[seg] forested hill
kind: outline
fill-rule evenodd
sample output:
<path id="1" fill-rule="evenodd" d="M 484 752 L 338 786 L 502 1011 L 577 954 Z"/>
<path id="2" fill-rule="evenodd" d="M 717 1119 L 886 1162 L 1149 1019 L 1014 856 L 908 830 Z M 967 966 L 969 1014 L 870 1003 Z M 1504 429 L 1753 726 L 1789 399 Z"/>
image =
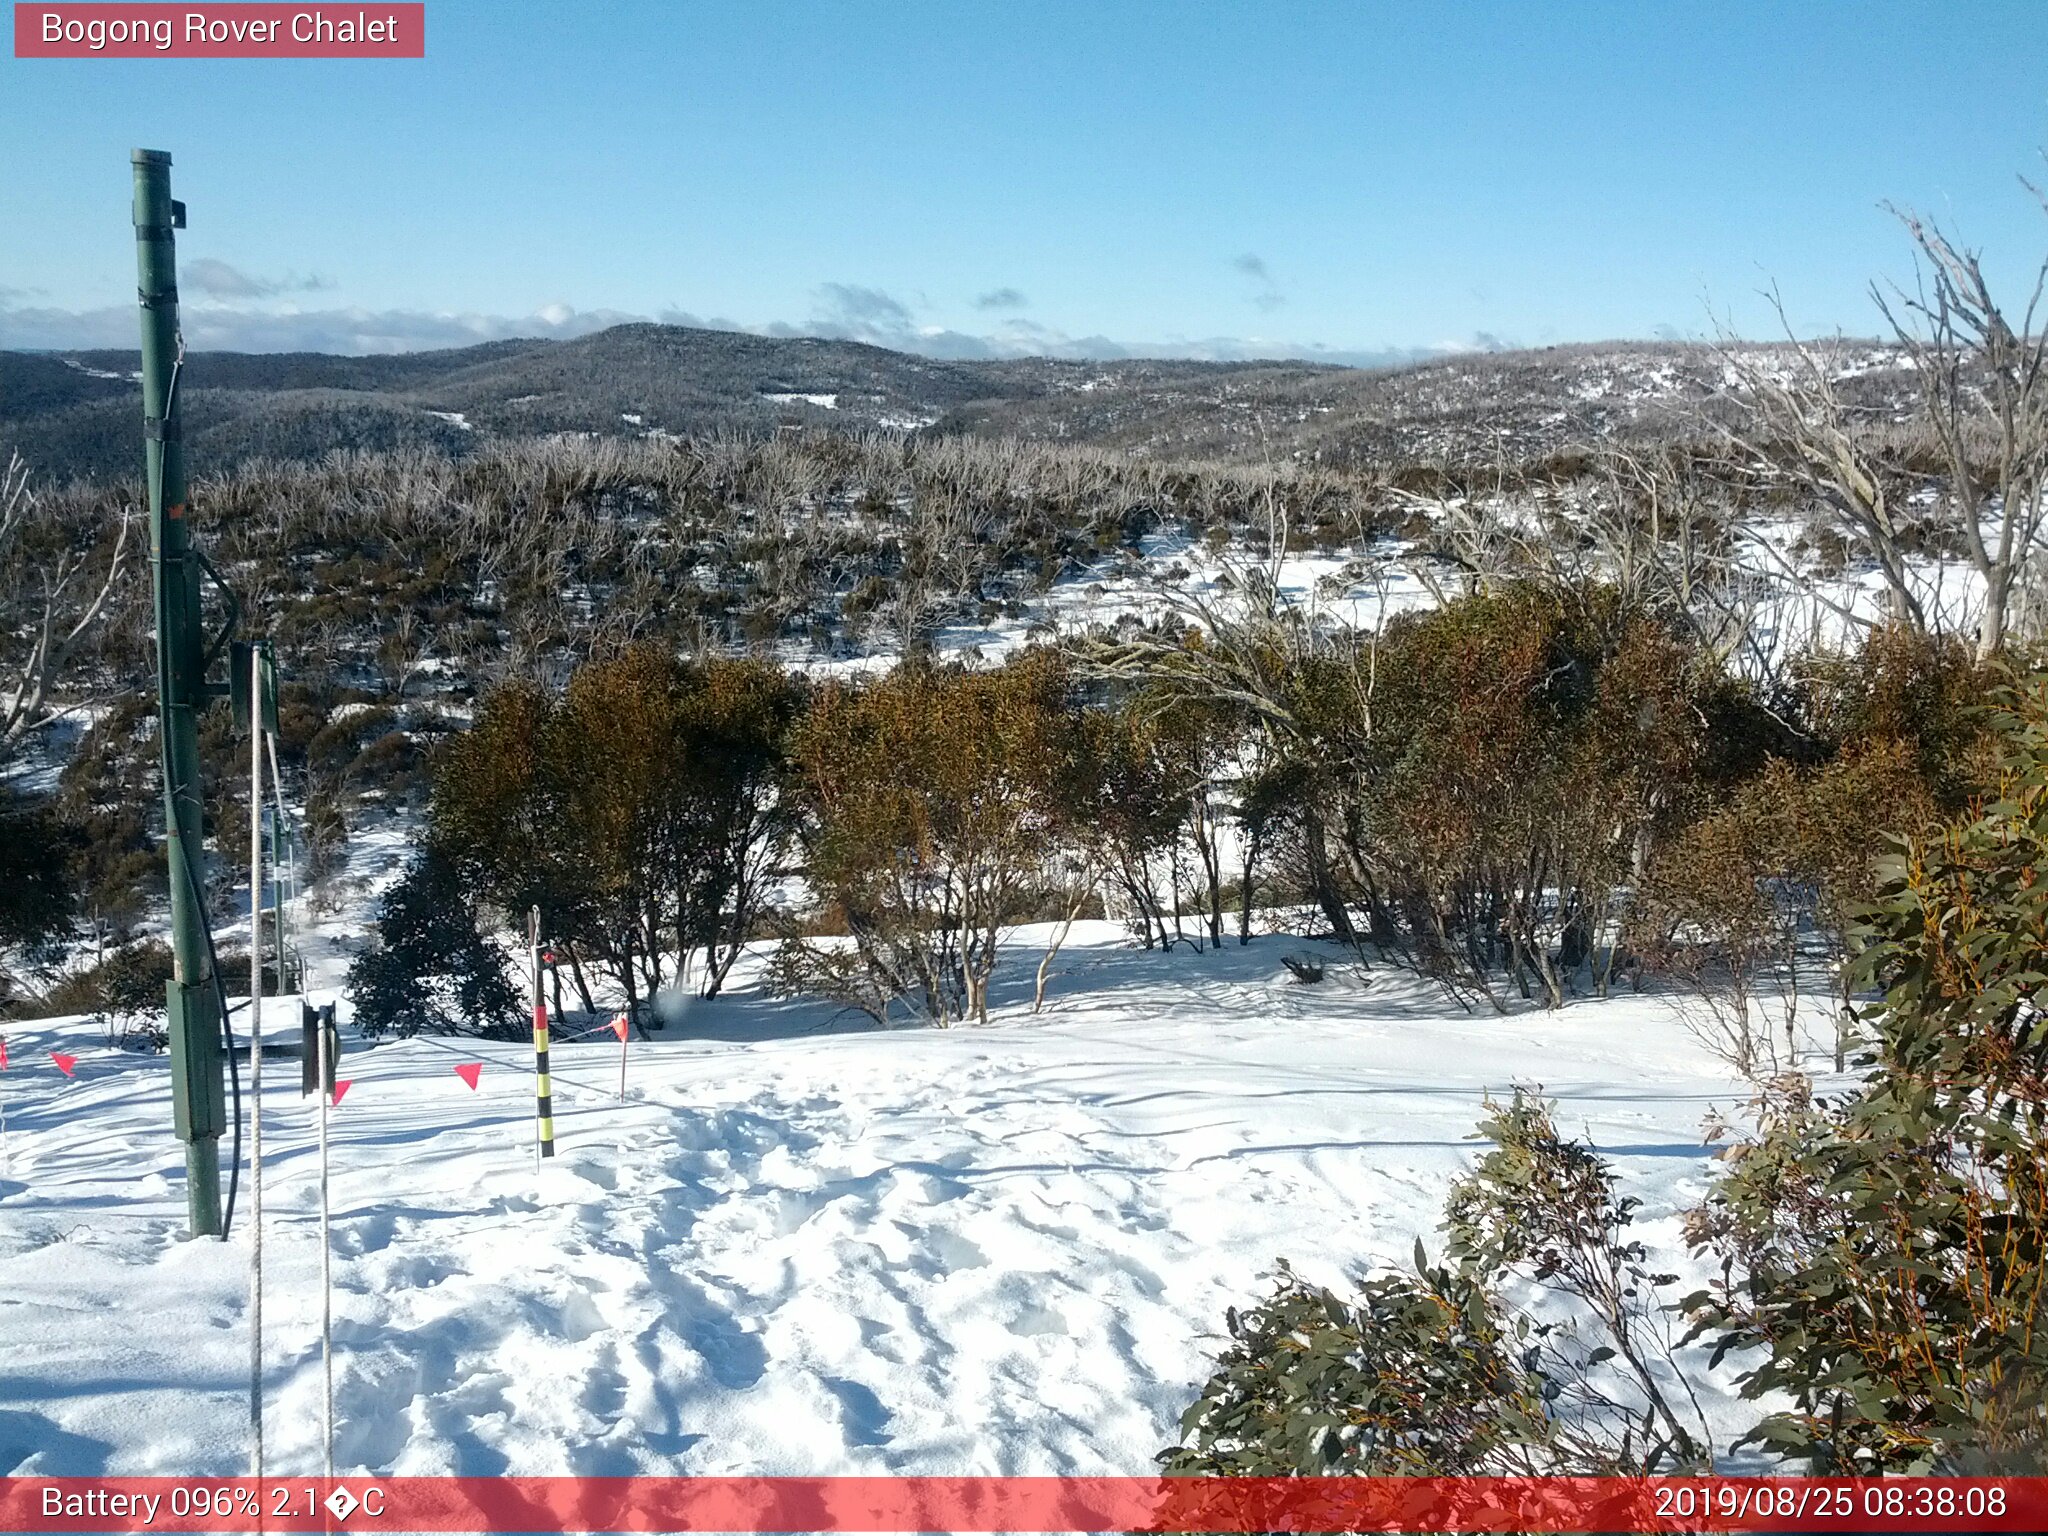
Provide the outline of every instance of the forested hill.
<path id="1" fill-rule="evenodd" d="M 1111 386 L 1118 393 L 1171 390 L 1252 375 L 1298 380 L 1348 371 L 1291 364 L 1091 363 L 1034 360 L 967 362 L 930 359 L 854 342 L 634 324 L 570 341 L 518 340 L 450 350 L 367 357 L 290 354 L 194 353 L 186 364 L 188 447 L 195 467 L 220 468 L 253 457 L 306 460 L 336 448 L 431 446 L 459 453 L 483 436 L 518 437 L 575 431 L 624 436 L 772 430 L 784 425 L 903 429 L 931 428 L 965 407 L 978 406 L 984 418 L 1001 405 Z M 136 352 L 84 351 L 53 355 L 0 352 L 0 455 L 16 448 L 44 478 L 127 476 L 139 455 Z"/>
<path id="2" fill-rule="evenodd" d="M 469 348 L 379 356 L 193 353 L 185 372 L 187 453 L 195 470 L 225 470 L 249 459 L 314 460 L 335 449 L 431 448 L 460 456 L 482 441 L 570 432 L 636 438 L 802 427 L 908 430 L 1100 445 L 1159 460 L 1313 459 L 1333 464 L 1527 461 L 1592 438 L 1621 435 L 1660 441 L 1681 432 L 1725 385 L 1722 364 L 1710 348 L 1683 344 L 1625 343 L 1458 355 L 1402 369 L 1365 370 L 1297 362 L 1216 363 L 1179 360 L 937 360 L 849 342 L 632 323 L 571 341 L 507 340 Z M 40 481 L 132 478 L 140 457 L 137 353 L 89 351 L 61 354 L 0 353 L 0 459 L 17 450 Z M 1852 343 L 1861 389 L 1882 409 L 1894 378 L 1885 353 Z"/>

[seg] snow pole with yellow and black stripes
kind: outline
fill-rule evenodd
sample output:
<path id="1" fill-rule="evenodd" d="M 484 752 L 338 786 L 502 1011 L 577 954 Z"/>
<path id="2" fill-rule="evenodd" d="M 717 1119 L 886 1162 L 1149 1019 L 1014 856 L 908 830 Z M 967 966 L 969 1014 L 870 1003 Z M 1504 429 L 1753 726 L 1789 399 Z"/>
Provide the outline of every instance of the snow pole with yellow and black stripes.
<path id="1" fill-rule="evenodd" d="M 530 909 L 529 928 L 533 1035 L 536 1058 L 537 1130 L 537 1159 L 555 1155 L 551 1083 L 549 1065 L 549 1035 L 547 1011 L 542 988 L 540 945 L 540 913 L 537 905 Z"/>

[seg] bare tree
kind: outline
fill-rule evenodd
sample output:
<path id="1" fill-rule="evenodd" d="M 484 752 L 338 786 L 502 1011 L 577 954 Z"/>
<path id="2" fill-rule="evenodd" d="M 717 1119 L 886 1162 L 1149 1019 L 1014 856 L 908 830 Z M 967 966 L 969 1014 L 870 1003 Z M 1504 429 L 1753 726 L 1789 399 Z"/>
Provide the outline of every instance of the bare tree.
<path id="1" fill-rule="evenodd" d="M 1843 360 L 1839 344 L 1789 341 L 1785 370 L 1724 338 L 1720 355 L 1740 387 L 1743 424 L 1724 428 L 1745 469 L 1779 467 L 1828 514 L 1845 538 L 1872 557 L 1885 583 L 1893 621 L 1924 634 L 1931 628 L 1922 595 L 1909 566 L 1911 512 L 1898 503 L 1895 480 L 1877 461 L 1873 443 L 1837 386 Z M 1751 541 L 1767 558 L 1775 549 L 1766 536 Z M 1856 620 L 1853 610 L 1842 604 L 1842 617 Z"/>
<path id="2" fill-rule="evenodd" d="M 1939 449 L 1947 509 L 1985 591 L 1975 639 L 1979 658 L 1988 658 L 2002 648 L 2020 602 L 2032 622 L 2040 594 L 2021 588 L 2040 549 L 2048 496 L 2048 385 L 2042 369 L 2048 354 L 2048 325 L 2036 327 L 2037 311 L 2048 277 L 2048 259 L 2042 262 L 2016 332 L 1990 293 L 1977 253 L 1960 248 L 1931 221 L 1894 209 L 1913 237 L 1924 265 L 1916 293 L 1874 294 L 1918 376 L 1925 420 Z"/>
<path id="3" fill-rule="evenodd" d="M 1253 745 L 1321 753 L 1314 726 L 1301 714 L 1300 680 L 1326 665 L 1354 695 L 1363 732 L 1370 736 L 1378 649 L 1376 622 L 1359 631 L 1325 613 L 1313 597 L 1298 597 L 1282 583 L 1290 515 L 1277 474 L 1269 471 L 1260 490 L 1266 522 L 1263 559 L 1248 562 L 1219 551 L 1211 581 L 1189 584 L 1157 580 L 1150 593 L 1160 621 L 1142 628 L 1070 636 L 1064 647 L 1078 674 L 1093 681 L 1143 685 L 1162 703 L 1177 702 L 1233 710 L 1244 720 Z M 1299 838 L 1316 901 L 1337 937 L 1358 951 L 1360 940 L 1331 860 L 1332 841 L 1355 883 L 1370 884 L 1353 844 L 1328 835 L 1320 807 L 1305 804 L 1297 814 Z"/>
<path id="4" fill-rule="evenodd" d="M 1923 634 L 1946 628 L 1957 615 L 1935 572 L 1913 568 L 1923 544 L 1954 538 L 1983 589 L 1972 607 L 1977 655 L 1985 659 L 2000 651 L 2017 624 L 2036 629 L 2042 620 L 2036 579 L 2048 512 L 2048 325 L 2039 323 L 2039 302 L 2048 279 L 2048 261 L 2039 270 L 2016 330 L 1990 290 L 1977 254 L 1961 247 L 1929 220 L 1895 209 L 1917 247 L 1919 278 L 1914 291 L 1872 292 L 1912 370 L 1921 420 L 1936 459 L 1932 506 L 1923 511 L 1909 505 L 1907 477 L 1880 456 L 1887 437 L 1843 396 L 1844 361 L 1836 345 L 1790 341 L 1784 370 L 1725 339 L 1719 353 L 1741 388 L 1742 424 L 1726 429 L 1745 460 L 1781 467 L 1825 509 L 1842 535 L 1872 559 L 1886 584 L 1893 620 Z"/>
<path id="5" fill-rule="evenodd" d="M 31 520 L 38 500 L 29 489 L 27 467 L 16 454 L 0 474 L 0 689 L 0 754 L 63 711 L 54 697 L 79 649 L 112 606 L 127 569 L 127 551 L 132 519 L 124 510 L 118 525 L 113 550 L 94 585 L 96 546 L 69 540 L 52 549 Z"/>
<path id="6" fill-rule="evenodd" d="M 416 610 L 406 607 L 400 610 L 377 640 L 375 655 L 385 689 L 394 704 L 402 704 L 409 681 L 427 667 L 432 658 L 435 637 L 421 621 Z"/>

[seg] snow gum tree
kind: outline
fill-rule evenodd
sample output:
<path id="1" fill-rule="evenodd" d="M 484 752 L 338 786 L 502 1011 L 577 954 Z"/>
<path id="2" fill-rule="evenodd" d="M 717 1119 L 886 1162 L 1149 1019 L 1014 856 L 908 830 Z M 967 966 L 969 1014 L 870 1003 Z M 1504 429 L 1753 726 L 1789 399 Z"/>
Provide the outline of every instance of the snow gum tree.
<path id="1" fill-rule="evenodd" d="M 1374 643 L 1370 693 L 1356 687 L 1357 667 L 1330 664 L 1302 713 L 1323 756 L 1308 784 L 1329 797 L 1321 822 L 1377 932 L 1428 973 L 1500 1007 L 1493 976 L 1500 967 L 1525 998 L 1536 989 L 1555 1008 L 1584 967 L 1604 987 L 1615 956 L 1608 937 L 1621 890 L 1653 841 L 1679 823 L 1703 751 L 1698 673 L 1681 647 L 1656 624 L 1618 609 L 1600 588 L 1577 593 L 1571 603 L 1537 587 L 1513 586 L 1394 623 Z"/>
<path id="2" fill-rule="evenodd" d="M 1890 628 L 1874 633 L 1857 652 L 1807 657 L 1802 666 L 1802 736 L 1789 744 L 1797 753 L 1736 765 L 1740 777 L 1717 785 L 1687 824 L 1661 842 L 1637 879 L 1626 921 L 1626 944 L 1648 967 L 1680 980 L 1690 998 L 1682 1010 L 1711 1047 L 1742 1074 L 1760 1081 L 1796 1064 L 1796 1016 L 1802 997 L 1815 992 L 1836 1011 L 1839 1058 L 1850 1013 L 1857 916 L 1877 892 L 1872 852 L 1888 832 L 1916 832 L 1965 807 L 1971 795 L 1997 780 L 1996 751 L 1984 730 L 1982 705 L 1993 679 L 1963 644 Z M 1783 1051 L 1755 1005 L 1763 992 L 1783 1011 Z"/>
<path id="3" fill-rule="evenodd" d="M 817 696 L 794 737 L 793 755 L 806 811 L 803 836 L 811 884 L 849 936 L 850 949 L 800 940 L 784 948 L 784 983 L 827 992 L 882 1019 L 897 1001 L 936 1024 L 985 1019 L 1002 933 L 1045 905 L 1045 856 L 1063 843 L 1059 787 L 1075 738 L 1061 671 L 1048 656 L 1034 654 L 992 672 L 904 667 L 863 685 L 829 685 Z"/>
<path id="4" fill-rule="evenodd" d="M 673 771 L 679 735 L 675 696 L 678 670 L 667 654 L 639 646 L 613 661 L 588 664 L 574 672 L 545 732 L 547 825 L 562 840 L 586 899 L 580 933 L 615 980 L 634 1016 L 669 977 L 663 954 L 671 929 L 669 900 L 695 847 L 686 823 L 693 810 L 684 788 L 688 776 Z"/>
<path id="5" fill-rule="evenodd" d="M 1155 687 L 1119 688 L 1086 713 L 1070 803 L 1073 835 L 1090 847 L 1108 883 L 1123 900 L 1125 920 L 1145 948 L 1214 947 L 1221 945 L 1225 917 L 1222 820 L 1243 732 L 1239 711 L 1222 699 L 1201 700 Z M 1189 916 L 1194 919 L 1194 936 L 1186 931 Z"/>
<path id="6" fill-rule="evenodd" d="M 655 645 L 639 645 L 577 669 L 558 698 L 532 682 L 511 682 L 488 697 L 473 729 L 449 745 L 437 767 L 432 824 L 434 843 L 510 916 L 539 905 L 547 935 L 563 945 L 586 1008 L 595 1006 L 583 968 L 586 958 L 606 972 L 637 1021 L 645 1004 L 700 954 L 702 990 L 715 994 L 759 920 L 786 845 L 790 807 L 783 785 L 783 739 L 801 704 L 800 686 L 772 668 L 746 661 L 682 662 Z"/>
<path id="7" fill-rule="evenodd" d="M 805 706 L 803 685 L 774 667 L 755 661 L 721 661 L 697 666 L 689 675 L 679 703 L 679 728 L 685 748 L 677 765 L 691 807 L 686 844 L 697 852 L 677 863 L 676 937 L 680 953 L 702 952 L 702 996 L 716 996 L 768 909 L 790 849 L 796 816 L 787 752 L 789 737 Z"/>

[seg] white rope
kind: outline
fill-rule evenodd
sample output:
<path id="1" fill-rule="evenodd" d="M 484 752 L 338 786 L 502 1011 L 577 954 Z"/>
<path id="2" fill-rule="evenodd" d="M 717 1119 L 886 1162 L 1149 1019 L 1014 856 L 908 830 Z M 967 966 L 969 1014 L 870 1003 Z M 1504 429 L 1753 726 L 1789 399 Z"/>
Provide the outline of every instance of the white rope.
<path id="1" fill-rule="evenodd" d="M 441 1039 L 420 1034 L 394 1037 L 392 1045 L 419 1045 L 450 1053 L 466 1061 L 476 1060 L 474 1053 L 446 1043 Z M 617 1097 L 612 1089 L 592 1084 L 578 1078 L 565 1076 L 551 1064 L 550 1071 L 551 1082 L 565 1083 L 578 1090 L 609 1101 Z M 654 1104 L 661 1102 L 651 1098 L 639 1086 L 628 1089 L 627 1098 L 639 1103 Z M 478 1037 L 478 1043 L 502 1043 L 483 1037 Z"/>
<path id="2" fill-rule="evenodd" d="M 262 1214 L 262 1050 L 263 946 L 262 939 L 263 871 L 262 828 L 263 806 L 262 651 L 251 646 L 250 867 L 250 962 L 251 982 L 249 1026 L 251 1123 L 250 1396 L 251 1472 L 258 1480 L 264 1476 Z"/>
<path id="3" fill-rule="evenodd" d="M 284 896 L 277 905 L 275 917 L 280 993 L 288 992 L 287 941 L 285 903 L 297 901 L 294 843 L 282 794 L 282 783 L 275 733 L 266 733 L 264 738 L 269 760 L 271 793 L 277 819 L 276 839 L 282 846 L 282 856 L 275 846 L 272 851 L 273 865 L 283 856 L 289 870 Z M 303 992 L 303 977 L 301 973 L 299 989 Z"/>
<path id="4" fill-rule="evenodd" d="M 329 1085 L 329 1031 L 323 1018 L 318 1027 L 316 1090 L 319 1096 L 320 1213 L 322 1296 L 322 1350 L 324 1377 L 324 1407 L 323 1430 L 325 1473 L 330 1483 L 334 1475 L 334 1426 L 331 1257 L 328 1124 L 332 1095 Z"/>
<path id="5" fill-rule="evenodd" d="M 551 1046 L 585 1038 L 601 1033 L 616 1033 L 614 1021 L 605 1021 L 579 1030 L 564 1034 L 557 1034 L 551 1029 Z"/>

